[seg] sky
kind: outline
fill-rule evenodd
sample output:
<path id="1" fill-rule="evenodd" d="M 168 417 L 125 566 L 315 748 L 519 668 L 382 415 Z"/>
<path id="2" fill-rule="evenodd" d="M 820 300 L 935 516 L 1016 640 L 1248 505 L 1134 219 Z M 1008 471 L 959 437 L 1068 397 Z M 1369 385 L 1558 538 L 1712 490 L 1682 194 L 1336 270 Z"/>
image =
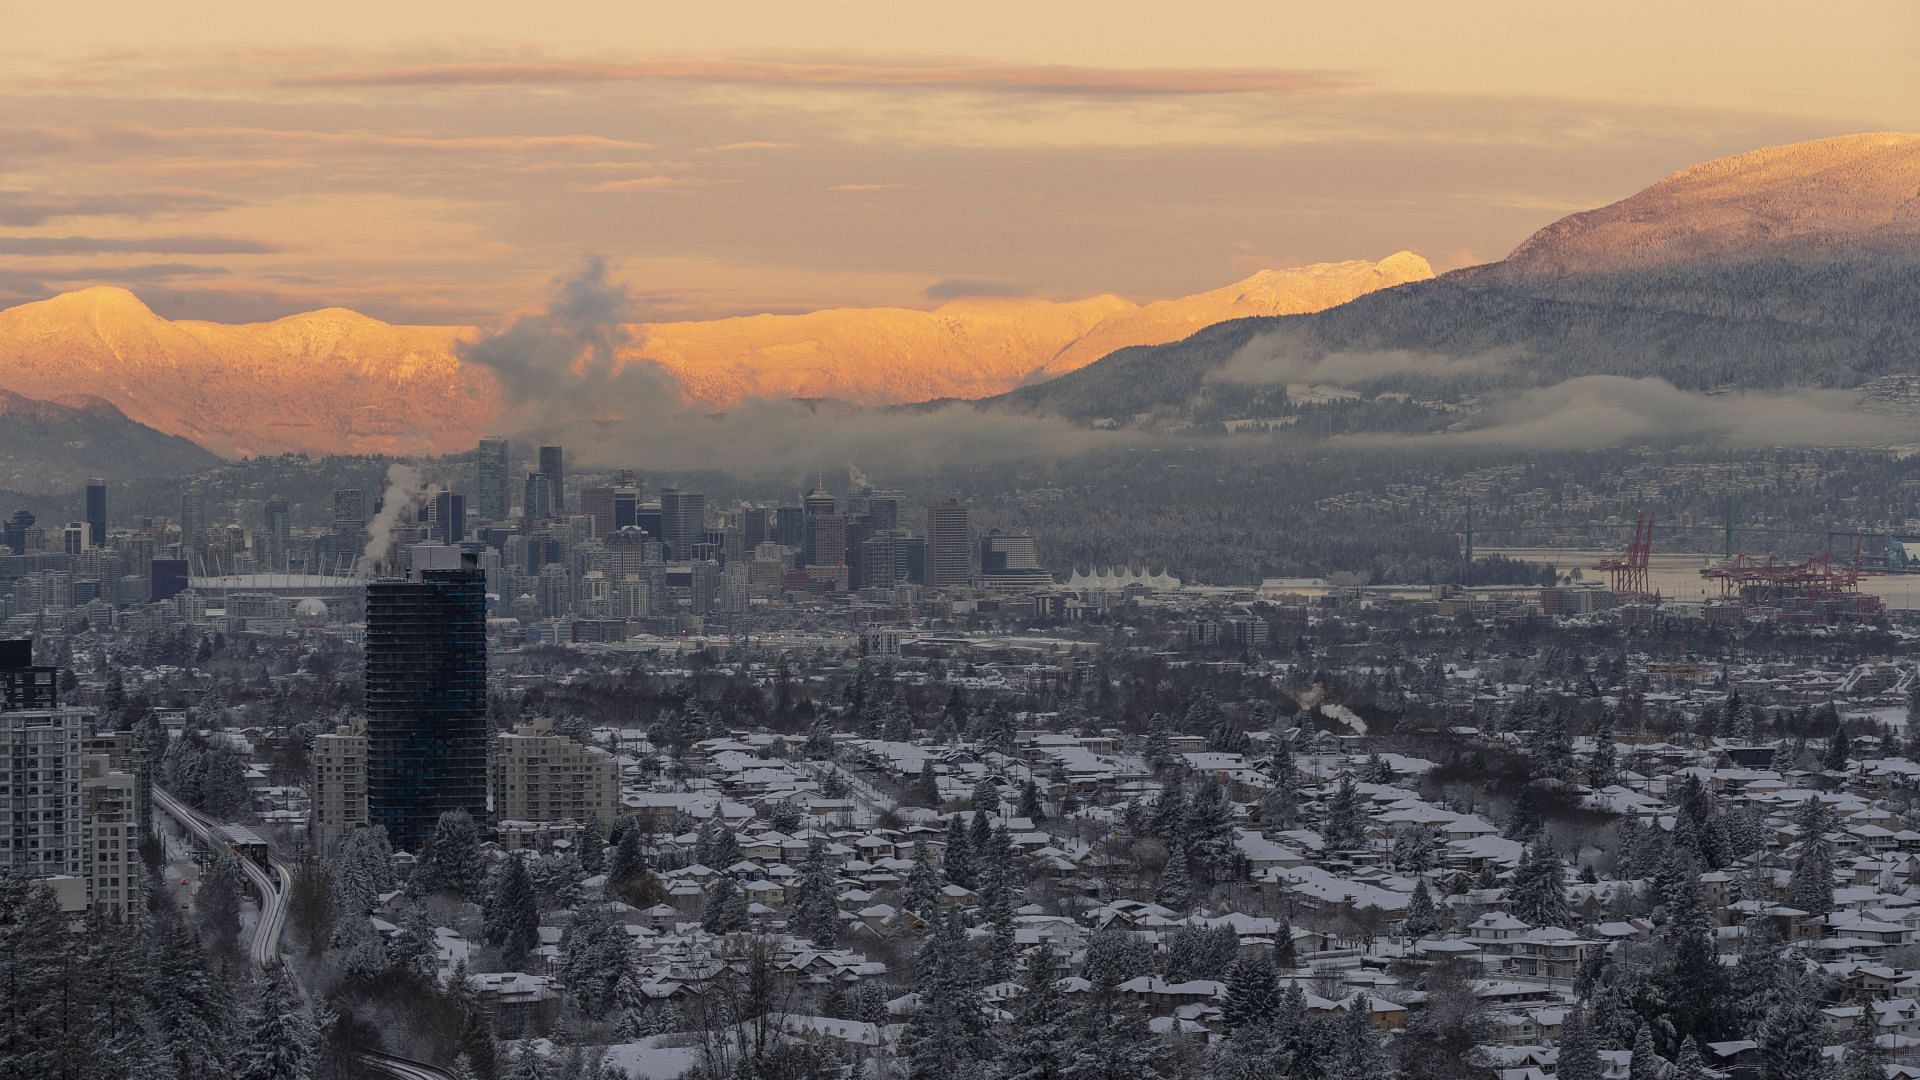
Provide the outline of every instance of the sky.
<path id="1" fill-rule="evenodd" d="M 1619 199 L 1687 164 L 1758 147 L 1851 132 L 1914 128 L 1920 102 L 1920 4 L 1880 0 L 1833 6 L 1793 2 L 1435 3 L 1003 2 L 933 5 L 836 0 L 661 5 L 332 0 L 329 4 L 0 2 L 0 307 L 98 283 L 127 286 L 166 316 L 250 322 L 335 305 L 399 322 L 500 324 L 544 301 L 556 276 L 597 253 L 630 284 L 639 319 L 679 319 L 883 304 L 925 308 L 968 293 L 1069 299 L 1108 291 L 1142 301 L 1214 288 L 1266 268 L 1418 251 L 1441 270 L 1496 259 L 1554 218 Z"/>

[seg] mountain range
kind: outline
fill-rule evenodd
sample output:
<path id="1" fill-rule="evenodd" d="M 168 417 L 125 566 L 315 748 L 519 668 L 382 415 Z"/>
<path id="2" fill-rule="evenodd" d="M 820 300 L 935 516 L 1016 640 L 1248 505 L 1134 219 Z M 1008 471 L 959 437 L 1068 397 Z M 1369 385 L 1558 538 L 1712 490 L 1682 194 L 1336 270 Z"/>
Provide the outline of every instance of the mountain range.
<path id="1" fill-rule="evenodd" d="M 95 287 L 0 311 L 0 388 L 36 399 L 83 393 L 111 402 L 135 420 L 227 456 L 284 452 L 441 453 L 469 448 L 501 412 L 500 391 L 488 370 L 460 360 L 459 346 L 482 333 L 473 327 L 391 325 L 347 309 L 325 309 L 253 325 L 164 319 L 123 288 Z M 1169 342 L 1224 319 L 1322 310 L 1372 291 L 1433 276 L 1425 259 L 1404 251 L 1377 263 L 1356 261 L 1265 271 L 1225 288 L 1144 306 L 1110 294 L 1065 303 L 1025 298 L 961 298 L 929 311 L 894 308 L 853 309 L 629 326 L 622 361 L 657 363 L 674 377 L 689 402 L 721 410 L 751 398 L 831 398 L 867 405 L 988 396 L 1085 366 L 1121 345 Z"/>
<path id="2" fill-rule="evenodd" d="M 1110 295 L 1062 303 L 1028 298 L 963 298 L 928 311 L 886 307 L 628 326 L 621 360 L 660 364 L 692 406 L 718 411 L 757 398 L 827 398 L 871 406 L 953 399 L 1116 427 L 1262 417 L 1300 380 L 1373 391 L 1473 393 L 1600 375 L 1661 378 L 1684 389 L 1854 387 L 1883 376 L 1920 371 L 1920 134 L 1875 133 L 1763 149 L 1688 167 L 1621 201 L 1546 225 L 1503 260 L 1438 276 L 1415 254 L 1264 272 L 1221 289 L 1144 305 Z M 0 311 L 0 384 L 17 431 L 30 399 L 71 402 L 33 413 L 50 446 L 126 446 L 145 462 L 187 462 L 171 435 L 222 455 L 298 452 L 436 453 L 467 449 L 501 415 L 501 393 L 488 370 L 459 356 L 479 328 L 393 325 L 338 308 L 248 326 L 163 319 L 124 289 L 92 288 Z M 69 472 L 94 459 L 78 451 L 59 466 Z"/>
<path id="3" fill-rule="evenodd" d="M 98 398 L 72 397 L 57 401 L 33 400 L 0 390 L 0 490 L 32 492 L 75 491 L 90 476 L 130 479 L 166 478 L 192 474 L 218 463 L 218 457 L 183 437 L 166 435 L 131 420 L 112 404 Z"/>
<path id="4" fill-rule="evenodd" d="M 1269 386 L 1312 380 L 1374 389 L 1476 391 L 1502 386 L 1538 386 L 1589 374 L 1663 379 L 1685 389 L 1855 387 L 1883 375 L 1920 372 L 1920 192 L 1920 134 L 1882 133 L 1848 136 L 1755 151 L 1687 168 L 1622 201 L 1563 219 L 1538 231 L 1504 260 L 1371 294 L 1323 312 L 1220 322 L 1176 343 L 1121 349 L 1097 363 L 982 404 L 1109 424 L 1146 426 L 1239 414 Z"/>

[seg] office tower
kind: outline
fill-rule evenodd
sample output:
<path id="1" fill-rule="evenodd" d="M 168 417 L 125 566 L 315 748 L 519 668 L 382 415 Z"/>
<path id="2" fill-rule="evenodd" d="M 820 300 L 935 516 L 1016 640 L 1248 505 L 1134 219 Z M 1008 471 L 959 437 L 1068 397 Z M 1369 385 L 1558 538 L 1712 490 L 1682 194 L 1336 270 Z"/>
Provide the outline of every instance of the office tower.
<path id="1" fill-rule="evenodd" d="M 563 447 L 556 445 L 545 445 L 538 448 L 538 471 L 547 478 L 552 509 L 555 515 L 564 515 L 568 506 L 566 495 L 564 457 Z"/>
<path id="2" fill-rule="evenodd" d="M 902 568 L 899 550 L 895 536 L 885 533 L 869 538 L 859 545 L 857 588 L 892 586 L 900 581 Z"/>
<path id="3" fill-rule="evenodd" d="M 580 489 L 580 513 L 593 520 L 593 536 L 603 539 L 617 528 L 615 508 L 617 489 L 610 486 L 594 486 Z"/>
<path id="4" fill-rule="evenodd" d="M 368 738 L 367 787 L 369 820 L 386 828 L 395 847 L 417 852 L 443 813 L 463 809 L 480 822 L 486 819 L 487 700 L 486 581 L 475 554 L 461 552 L 459 569 L 414 569 L 407 579 L 377 580 L 367 585 L 365 694 Z"/>
<path id="5" fill-rule="evenodd" d="M 150 601 L 162 601 L 170 599 L 187 589 L 189 584 L 188 562 L 183 559 L 155 559 L 151 560 L 149 564 Z"/>
<path id="6" fill-rule="evenodd" d="M 874 532 L 869 520 L 865 515 L 845 517 L 841 553 L 841 562 L 849 567 L 849 585 L 855 589 L 862 587 L 860 550 L 863 544 L 873 536 Z"/>
<path id="7" fill-rule="evenodd" d="M 549 477 L 544 472 L 532 472 L 527 475 L 524 485 L 522 510 L 523 516 L 528 523 L 544 522 L 552 518 L 554 509 L 553 493 Z"/>
<path id="8" fill-rule="evenodd" d="M 695 546 L 705 541 L 705 499 L 703 494 L 668 488 L 661 492 L 662 526 L 668 559 L 684 561 L 693 557 Z"/>
<path id="9" fill-rule="evenodd" d="M 69 555 L 77 555 L 89 549 L 89 528 L 87 522 L 71 522 L 62 531 L 62 551 Z"/>
<path id="10" fill-rule="evenodd" d="M 779 544 L 797 552 L 802 548 L 804 541 L 804 508 L 797 506 L 782 506 L 775 509 L 774 526 L 772 539 Z"/>
<path id="11" fill-rule="evenodd" d="M 29 510 L 19 509 L 9 516 L 4 523 L 0 525 L 0 543 L 10 549 L 13 554 L 25 554 L 27 549 L 27 536 L 37 520 Z"/>
<path id="12" fill-rule="evenodd" d="M 187 486 L 182 492 L 180 519 L 180 555 L 192 564 L 196 561 L 200 549 L 204 544 L 206 525 L 206 507 L 204 491 L 196 484 Z"/>
<path id="13" fill-rule="evenodd" d="M 925 537 L 913 536 L 897 536 L 895 542 L 899 563 L 899 581 L 920 585 L 927 584 L 927 541 Z"/>
<path id="14" fill-rule="evenodd" d="M 634 525 L 655 539 L 664 542 L 665 537 L 664 516 L 659 503 L 636 505 Z"/>
<path id="15" fill-rule="evenodd" d="M 847 520 L 837 513 L 826 512 L 810 514 L 806 520 L 807 531 L 804 553 L 804 563 L 808 566 L 844 566 L 847 547 Z"/>
<path id="16" fill-rule="evenodd" d="M 640 495 L 639 489 L 635 487 L 622 487 L 615 490 L 613 501 L 613 530 L 629 527 L 637 524 Z"/>
<path id="17" fill-rule="evenodd" d="M 0 870 L 10 869 L 31 878 L 84 875 L 89 864 L 84 833 L 81 762 L 86 710 L 59 707 L 56 669 L 33 666 L 30 641 L 0 641 Z"/>
<path id="18" fill-rule="evenodd" d="M 896 490 L 874 490 L 869 495 L 867 501 L 868 513 L 876 533 L 894 531 L 903 528 L 903 517 L 902 512 L 905 500 L 904 493 Z"/>
<path id="19" fill-rule="evenodd" d="M 490 436 L 480 440 L 477 451 L 476 503 L 479 516 L 489 522 L 503 521 L 510 515 L 508 441 L 502 437 Z"/>
<path id="20" fill-rule="evenodd" d="M 90 546 L 103 549 L 107 542 L 108 522 L 107 503 L 107 489 L 105 481 L 99 478 L 88 478 L 85 487 L 85 518 L 88 525 Z"/>
<path id="21" fill-rule="evenodd" d="M 736 615 L 745 614 L 749 610 L 751 591 L 751 568 L 743 559 L 728 562 L 720 572 L 719 591 L 715 603 L 715 610 L 723 614 Z"/>
<path id="22" fill-rule="evenodd" d="M 269 572 L 285 572 L 288 568 L 291 539 L 289 506 L 285 498 L 277 495 L 268 499 L 264 507 L 265 522 L 264 541 L 260 558 L 263 569 Z"/>
<path id="23" fill-rule="evenodd" d="M 1004 533 L 995 530 L 982 540 L 980 569 L 984 573 L 999 573 L 1009 571 L 1023 571 L 1040 569 L 1035 538 L 1028 534 Z"/>
<path id="24" fill-rule="evenodd" d="M 936 589 L 966 587 L 971 575 L 971 543 L 968 506 L 950 500 L 926 508 L 926 585 Z"/>
<path id="25" fill-rule="evenodd" d="M 761 544 L 772 539 L 774 530 L 773 513 L 768 507 L 750 507 L 743 511 L 741 520 L 742 538 L 742 545 L 745 551 L 751 552 Z"/>
<path id="26" fill-rule="evenodd" d="M 310 823 L 318 845 L 324 850 L 349 829 L 368 824 L 367 762 L 368 758 L 368 739 L 363 725 L 341 724 L 331 732 L 314 736 L 311 755 L 312 769 L 310 793 L 311 802 Z"/>
<path id="27" fill-rule="evenodd" d="M 610 826 L 620 809 L 619 766 L 611 754 L 597 747 L 586 746 L 553 731 L 551 718 L 538 718 L 496 738 L 490 769 L 490 783 L 496 819 L 501 822 L 583 822 L 590 818 Z"/>
<path id="28" fill-rule="evenodd" d="M 834 496 L 821 487 L 817 487 L 806 494 L 803 499 L 803 509 L 808 516 L 824 513 L 833 513 L 836 509 L 836 501 Z"/>
<path id="29" fill-rule="evenodd" d="M 434 539 L 446 544 L 458 544 L 464 541 L 467 535 L 466 522 L 466 495 L 449 491 L 441 491 L 436 494 L 433 503 L 433 527 L 431 531 Z"/>

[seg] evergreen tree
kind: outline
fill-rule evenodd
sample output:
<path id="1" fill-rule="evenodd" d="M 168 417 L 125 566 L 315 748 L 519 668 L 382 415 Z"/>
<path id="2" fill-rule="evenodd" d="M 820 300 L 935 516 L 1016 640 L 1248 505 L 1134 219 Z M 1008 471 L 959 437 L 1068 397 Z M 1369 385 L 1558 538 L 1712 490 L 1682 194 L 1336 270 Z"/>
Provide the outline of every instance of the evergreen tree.
<path id="1" fill-rule="evenodd" d="M 1559 1056 L 1555 1080 L 1602 1080 L 1603 1068 L 1598 1052 L 1600 1048 L 1588 1011 L 1582 1007 L 1577 1007 L 1569 1012 L 1563 1024 L 1559 1041 Z"/>
<path id="2" fill-rule="evenodd" d="M 1360 850 L 1366 846 L 1366 813 L 1352 778 L 1348 776 L 1342 779 L 1334 794 L 1328 801 L 1324 823 L 1321 830 L 1323 840 L 1328 851 L 1335 852 Z"/>
<path id="3" fill-rule="evenodd" d="M 409 904 L 403 912 L 397 929 L 388 942 L 388 959 L 390 968 L 408 972 L 423 978 L 432 978 L 438 970 L 439 956 L 436 929 L 423 904 L 415 902 Z"/>
<path id="4" fill-rule="evenodd" d="M 646 852 L 643 838 L 638 827 L 629 827 L 622 831 L 607 866 L 608 884 L 617 891 L 626 892 L 635 888 L 645 879 L 648 869 Z"/>
<path id="5" fill-rule="evenodd" d="M 1231 866 L 1239 851 L 1233 820 L 1233 811 L 1224 789 L 1210 780 L 1203 780 L 1198 785 L 1188 805 L 1184 841 L 1190 853 L 1213 880 Z"/>
<path id="6" fill-rule="evenodd" d="M 1730 974 L 1730 994 L 1735 1012 L 1737 1031 L 1756 1032 L 1777 1003 L 1780 990 L 1789 975 L 1781 938 L 1766 919 L 1754 919 L 1749 922 L 1738 959 Z"/>
<path id="7" fill-rule="evenodd" d="M 904 908 L 924 918 L 930 917 L 938 908 L 941 887 L 938 871 L 933 868 L 925 841 L 915 843 L 913 865 L 909 873 L 902 892 L 901 900 Z"/>
<path id="8" fill-rule="evenodd" d="M 1508 906 L 1514 917 L 1535 926 L 1568 927 L 1573 921 L 1567 900 L 1560 861 L 1554 852 L 1550 841 L 1542 834 L 1526 850 L 1513 876 L 1507 895 Z"/>
<path id="9" fill-rule="evenodd" d="M 1531 840 L 1542 826 L 1542 814 L 1534 787 L 1530 784 L 1522 787 L 1509 812 L 1503 831 L 1506 838 L 1524 842 Z"/>
<path id="10" fill-rule="evenodd" d="M 1070 1060 L 1064 1072 L 1065 1080 L 1153 1080 L 1164 1075 L 1160 1066 L 1165 1053 L 1138 1007 L 1128 1003 L 1096 1003 L 1085 1004 L 1078 1012 Z"/>
<path id="11" fill-rule="evenodd" d="M 979 820 L 981 815 L 996 815 L 1000 812 L 1001 798 L 1001 788 L 990 779 L 984 777 L 974 785 L 971 797 L 972 805 L 976 813 L 976 820 Z"/>
<path id="12" fill-rule="evenodd" d="M 817 838 L 810 842 L 807 856 L 802 866 L 792 899 L 791 929 L 796 933 L 805 936 L 819 949 L 832 949 L 838 945 L 839 925 L 839 910 L 832 872 L 826 858 L 826 842 Z"/>
<path id="13" fill-rule="evenodd" d="M 1878 1030 L 1874 1018 L 1873 1001 L 1864 1001 L 1852 1027 L 1845 1058 L 1837 1080 L 1885 1080 L 1888 1056 L 1877 1040 Z"/>
<path id="14" fill-rule="evenodd" d="M 730 874 L 719 874 L 708 887 L 704 897 L 701 922 L 704 929 L 710 934 L 721 935 L 735 933 L 745 930 L 749 920 L 748 904 L 738 884 Z"/>
<path id="15" fill-rule="evenodd" d="M 241 914 L 244 885 L 243 873 L 235 857 L 222 850 L 217 852 L 202 878 L 195 902 L 202 929 L 214 949 L 221 955 L 230 954 L 236 949 L 241 928 Z"/>
<path id="16" fill-rule="evenodd" d="M 1269 757 L 1271 786 L 1261 801 L 1261 822 L 1268 827 L 1291 827 L 1298 819 L 1301 800 L 1300 782 L 1291 742 L 1283 736 L 1273 739 L 1274 747 Z"/>
<path id="17" fill-rule="evenodd" d="M 1852 757 L 1852 739 L 1843 724 L 1836 728 L 1833 736 L 1829 739 L 1821 763 L 1824 771 L 1845 772 Z"/>
<path id="18" fill-rule="evenodd" d="M 1039 794 L 1037 786 L 1033 779 L 1029 778 L 1023 785 L 1018 811 L 1019 815 L 1028 819 L 1036 824 L 1043 822 L 1046 816 Z"/>
<path id="19" fill-rule="evenodd" d="M 1644 1023 L 1639 1026 L 1631 1052 L 1629 1080 L 1664 1080 L 1667 1065 L 1657 1054 L 1650 1029 Z"/>
<path id="20" fill-rule="evenodd" d="M 344 835 L 331 863 L 336 899 L 341 915 L 363 918 L 378 908 L 382 894 L 392 891 L 397 884 L 393 863 L 393 855 L 384 827 L 375 826 L 353 829 Z"/>
<path id="21" fill-rule="evenodd" d="M 1714 1080 L 1719 1075 L 1709 1070 L 1697 1039 L 1686 1040 L 1666 1080 Z M 1884 1080 L 1884 1075 L 1876 1074 L 1873 1080 Z"/>
<path id="22" fill-rule="evenodd" d="M 1048 944 L 1044 941 L 1027 955 L 1024 988 L 996 1074 L 996 1080 L 1062 1080 L 1068 1061 L 1064 1001 L 1056 986 L 1058 959 Z"/>
<path id="23" fill-rule="evenodd" d="M 1161 791 L 1151 809 L 1149 831 L 1153 835 L 1169 843 L 1185 833 L 1187 810 L 1184 790 L 1179 784 L 1167 784 Z"/>
<path id="24" fill-rule="evenodd" d="M 1415 888 L 1409 900 L 1408 911 L 1402 925 L 1405 933 L 1409 938 L 1416 939 L 1435 935 L 1443 929 L 1443 923 L 1425 879 L 1416 879 Z"/>
<path id="25" fill-rule="evenodd" d="M 1757 1035 L 1763 1060 L 1762 1074 L 1765 1080 L 1805 1080 L 1826 1076 L 1822 1051 L 1826 1041 L 1826 1029 L 1816 995 L 1803 979 L 1797 979 L 1780 996 Z"/>
<path id="26" fill-rule="evenodd" d="M 1270 956 L 1264 954 L 1254 957 L 1243 957 L 1234 961 L 1226 971 L 1226 998 L 1222 1008 L 1224 1026 L 1229 1036 L 1244 1027 L 1269 1023 L 1278 1011 L 1280 995 L 1278 984 Z"/>
<path id="27" fill-rule="evenodd" d="M 1194 901 L 1192 881 L 1187 867 L 1188 857 L 1185 845 L 1177 841 L 1169 847 L 1167 862 L 1156 895 L 1156 901 L 1183 917 L 1191 910 Z"/>
<path id="28" fill-rule="evenodd" d="M 604 829 L 596 815 L 589 815 L 579 838 L 578 849 L 579 864 L 583 872 L 589 876 L 600 874 L 606 867 L 606 839 Z"/>
<path id="29" fill-rule="evenodd" d="M 1596 790 L 1616 784 L 1619 779 L 1616 747 L 1613 741 L 1613 711 L 1609 708 L 1603 710 L 1593 733 L 1595 747 L 1589 757 L 1586 771 L 1588 784 Z"/>
<path id="30" fill-rule="evenodd" d="M 971 849 L 965 825 L 958 814 L 948 818 L 942 869 L 949 883 L 964 888 L 972 889 L 977 883 Z"/>
<path id="31" fill-rule="evenodd" d="M 915 959 L 915 986 L 919 1001 L 902 1039 L 910 1080 L 940 1080 L 973 1072 L 991 1053 L 990 1026 L 981 996 L 978 970 L 955 915 L 937 919 Z"/>
<path id="32" fill-rule="evenodd" d="M 456 810 L 442 814 L 416 864 L 410 886 L 414 895 L 425 896 L 448 891 L 470 900 L 480 895 L 486 872 L 479 831 L 471 816 L 464 811 Z"/>
<path id="33" fill-rule="evenodd" d="M 1088 937 L 1081 975 L 1098 989 L 1109 990 L 1121 983 L 1153 972 L 1153 952 L 1146 943 L 1134 935 L 1110 927 L 1096 931 Z"/>
<path id="34" fill-rule="evenodd" d="M 1363 992 L 1358 992 L 1346 1003 L 1344 1011 L 1334 1018 L 1332 1039 L 1325 1067 L 1325 1076 L 1330 1080 L 1376 1080 L 1387 1072 L 1380 1032 L 1372 1021 L 1370 998 Z"/>
<path id="35" fill-rule="evenodd" d="M 280 979 L 268 977 L 257 980 L 254 987 L 254 1005 L 249 1009 L 241 1045 L 242 1059 L 234 1073 L 235 1080 L 309 1080 L 313 1073 L 317 1034 L 292 1000 Z"/>
<path id="36" fill-rule="evenodd" d="M 1676 1040 L 1691 1037 L 1718 1039 L 1729 1029 L 1728 977 L 1716 949 L 1714 924 L 1702 894 L 1698 873 L 1690 865 L 1687 872 L 1677 877 L 1665 902 L 1667 920 L 1659 935 L 1663 951 L 1660 981 Z"/>
<path id="37" fill-rule="evenodd" d="M 1829 818 L 1824 811 L 1807 814 L 1800 839 L 1800 852 L 1793 866 L 1786 897 L 1786 905 L 1803 910 L 1816 917 L 1824 917 L 1834 910 L 1834 858 L 1832 842 L 1827 834 Z"/>
<path id="38" fill-rule="evenodd" d="M 538 944 L 538 913 L 534 886 L 522 856 L 517 853 L 506 861 L 495 875 L 483 909 L 483 931 L 486 942 L 501 949 L 501 963 L 509 970 L 521 970 Z"/>

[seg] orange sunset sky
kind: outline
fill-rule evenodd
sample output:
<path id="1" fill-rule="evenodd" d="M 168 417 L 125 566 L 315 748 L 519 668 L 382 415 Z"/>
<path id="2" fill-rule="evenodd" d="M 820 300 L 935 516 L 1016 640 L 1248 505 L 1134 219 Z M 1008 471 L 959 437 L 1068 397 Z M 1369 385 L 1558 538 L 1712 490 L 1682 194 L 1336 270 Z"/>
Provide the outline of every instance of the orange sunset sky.
<path id="1" fill-rule="evenodd" d="M 1534 229 L 1568 212 L 1615 200 L 1686 164 L 1755 147 L 1854 131 L 1912 127 L 1920 104 L 1920 6 L 1908 0 L 1850 3 L 1287 3 L 819 2 L 520 4 L 418 3 L 0 3 L 0 307 L 101 282 L 131 287 L 163 315 L 248 321 L 336 304 L 400 322 L 492 322 L 540 301 L 553 275 L 595 250 L 633 283 L 638 318 L 667 319 L 879 303 L 923 307 L 966 294 L 1174 296 L 1220 285 L 1262 268 L 1417 250 L 1442 269 L 1499 257 Z"/>

